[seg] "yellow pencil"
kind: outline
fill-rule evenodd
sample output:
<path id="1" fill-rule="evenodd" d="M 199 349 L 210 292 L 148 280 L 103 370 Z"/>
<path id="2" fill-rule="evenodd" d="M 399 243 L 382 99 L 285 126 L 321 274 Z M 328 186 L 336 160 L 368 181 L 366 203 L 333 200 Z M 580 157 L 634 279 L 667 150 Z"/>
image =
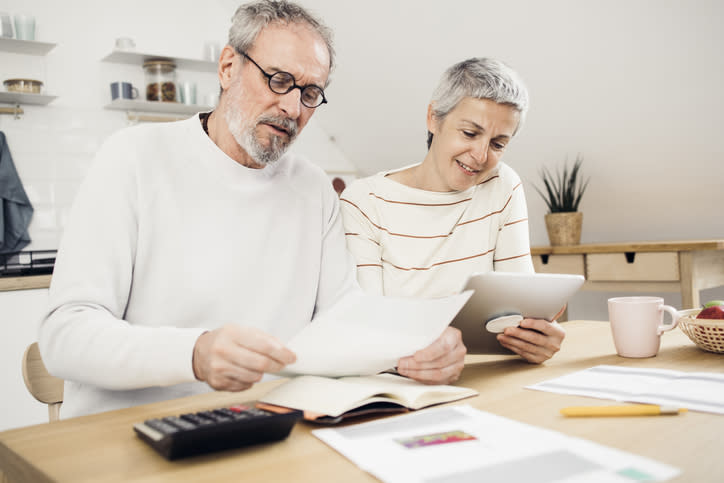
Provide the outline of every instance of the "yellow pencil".
<path id="1" fill-rule="evenodd" d="M 606 417 L 637 416 L 670 415 L 676 415 L 688 410 L 684 408 L 679 408 L 672 406 L 664 406 L 645 404 L 639 404 L 635 405 L 613 406 L 594 406 L 572 407 L 567 407 L 560 410 L 561 414 L 568 417 Z"/>

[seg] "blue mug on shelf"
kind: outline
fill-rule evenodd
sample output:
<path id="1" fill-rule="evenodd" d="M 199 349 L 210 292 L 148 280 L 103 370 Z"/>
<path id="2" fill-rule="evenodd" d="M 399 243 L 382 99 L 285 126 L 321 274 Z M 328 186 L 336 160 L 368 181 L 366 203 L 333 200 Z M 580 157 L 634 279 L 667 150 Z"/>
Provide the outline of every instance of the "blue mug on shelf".
<path id="1" fill-rule="evenodd" d="M 114 82 L 110 84 L 111 92 L 111 96 L 112 100 L 121 99 L 135 99 L 138 97 L 139 93 L 137 88 L 133 87 L 131 83 L 127 82 Z"/>

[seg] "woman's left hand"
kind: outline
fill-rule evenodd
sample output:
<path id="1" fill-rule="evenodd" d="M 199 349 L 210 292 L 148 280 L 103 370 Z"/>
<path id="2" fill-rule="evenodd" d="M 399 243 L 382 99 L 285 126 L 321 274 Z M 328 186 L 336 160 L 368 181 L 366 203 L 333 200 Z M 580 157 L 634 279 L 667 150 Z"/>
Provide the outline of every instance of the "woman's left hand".
<path id="1" fill-rule="evenodd" d="M 561 344 L 565 336 L 565 331 L 556 321 L 550 322 L 543 319 L 523 319 L 518 327 L 509 327 L 496 337 L 502 345 L 532 363 L 541 363 L 549 359 L 560 350 Z"/>
<path id="2" fill-rule="evenodd" d="M 464 366 L 464 359 L 467 351 L 462 341 L 462 335 L 459 329 L 451 327 L 447 327 L 440 337 L 427 347 L 418 351 L 411 356 L 401 358 L 398 363 L 397 372 L 402 375 L 426 384 L 448 384 L 454 382 L 459 378 Z"/>

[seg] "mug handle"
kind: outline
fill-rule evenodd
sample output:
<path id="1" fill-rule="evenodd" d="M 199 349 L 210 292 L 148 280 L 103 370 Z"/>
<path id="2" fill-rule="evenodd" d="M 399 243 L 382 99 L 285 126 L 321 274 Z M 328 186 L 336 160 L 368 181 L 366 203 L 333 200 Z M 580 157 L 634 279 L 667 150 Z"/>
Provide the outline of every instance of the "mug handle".
<path id="1" fill-rule="evenodd" d="M 131 92 L 131 99 L 135 99 L 138 98 L 139 94 L 139 92 L 137 88 L 136 87 L 132 87 Z"/>
<path id="2" fill-rule="evenodd" d="M 659 310 L 663 310 L 667 312 L 671 315 L 672 320 L 670 324 L 663 324 L 658 326 L 657 330 L 657 334 L 660 335 L 664 332 L 676 328 L 678 325 L 680 316 L 678 311 L 674 307 L 667 305 L 662 304 L 659 308 Z"/>

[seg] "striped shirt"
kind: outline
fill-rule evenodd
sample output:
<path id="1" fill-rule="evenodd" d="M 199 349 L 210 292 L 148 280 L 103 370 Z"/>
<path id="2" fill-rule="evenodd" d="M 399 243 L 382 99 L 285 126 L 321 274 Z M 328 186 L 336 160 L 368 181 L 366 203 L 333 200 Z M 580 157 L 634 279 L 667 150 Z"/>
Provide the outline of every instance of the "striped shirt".
<path id="1" fill-rule="evenodd" d="M 464 191 L 450 192 L 432 192 L 409 187 L 385 176 L 395 171 L 382 172 L 354 182 L 341 194 L 341 205 L 348 248 L 356 259 L 358 281 L 367 292 L 396 296 L 437 297 L 459 292 L 471 273 L 493 271 L 534 272 L 530 251 L 526 201 L 520 178 L 507 164 L 499 163 L 497 169 L 483 182 Z"/>

